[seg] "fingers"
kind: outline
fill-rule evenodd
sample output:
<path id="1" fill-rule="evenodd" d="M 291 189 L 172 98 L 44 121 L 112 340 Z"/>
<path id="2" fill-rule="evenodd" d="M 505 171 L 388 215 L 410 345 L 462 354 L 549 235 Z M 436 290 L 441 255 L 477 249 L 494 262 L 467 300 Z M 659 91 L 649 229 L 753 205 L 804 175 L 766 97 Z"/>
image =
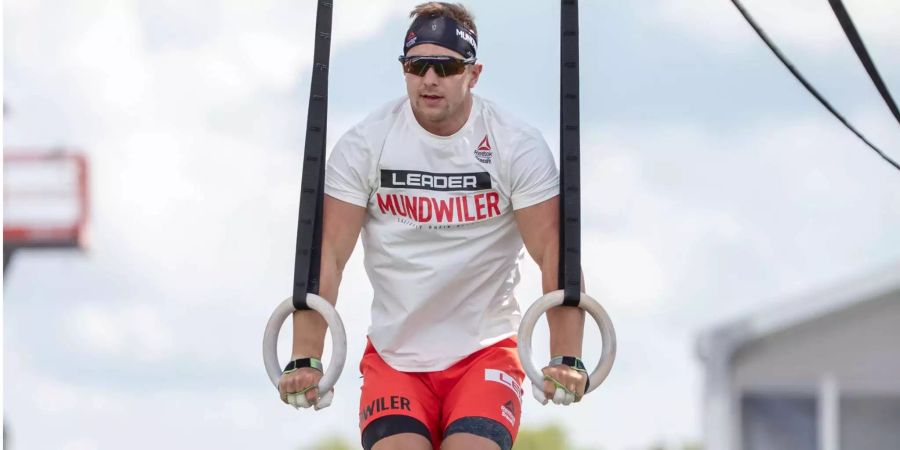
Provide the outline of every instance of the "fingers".
<path id="1" fill-rule="evenodd" d="M 555 404 L 567 406 L 574 402 L 575 398 L 575 394 L 570 391 L 563 389 L 557 389 L 557 390 L 554 396 L 554 402 Z"/>
<path id="2" fill-rule="evenodd" d="M 542 398 L 552 400 L 554 404 L 565 405 L 580 401 L 582 397 L 585 384 L 585 379 L 587 375 L 565 366 L 553 366 L 544 368 L 544 382 L 542 386 L 533 385 L 533 390 L 541 389 L 541 394 Z M 541 401 L 536 392 L 535 393 L 535 398 Z M 546 404 L 545 400 L 542 404 Z"/>
<path id="3" fill-rule="evenodd" d="M 316 410 L 320 410 L 330 406 L 334 395 L 334 391 L 330 390 L 321 398 L 315 403 L 314 408 Z"/>
<path id="4" fill-rule="evenodd" d="M 570 389 L 559 381 L 549 375 L 545 375 L 545 382 L 544 393 L 546 397 L 552 399 L 554 404 L 563 405 L 568 405 L 574 402 L 577 396 L 575 392 Z M 546 386 L 548 382 L 553 386 L 553 390 L 548 393 Z"/>
<path id="5" fill-rule="evenodd" d="M 288 404 L 297 408 L 309 408 L 311 405 L 309 401 L 304 394 L 292 393 L 288 395 Z"/>
<path id="6" fill-rule="evenodd" d="M 294 396 L 293 406 L 300 408 L 308 408 L 317 404 L 318 398 L 318 389 L 316 385 L 312 385 L 305 387 L 296 393 L 292 393 Z"/>
<path id="7" fill-rule="evenodd" d="M 555 393 L 557 389 L 557 385 L 552 377 L 546 376 L 545 377 L 543 385 L 543 390 L 544 396 L 548 399 L 554 398 Z"/>
<path id="8" fill-rule="evenodd" d="M 282 401 L 296 408 L 308 408 L 312 406 L 316 406 L 320 400 L 318 397 L 318 381 L 321 379 L 322 373 L 313 369 L 300 369 L 295 371 L 285 372 L 279 382 L 279 390 Z M 316 409 L 324 408 L 330 404 L 331 398 L 330 396 L 326 405 L 317 407 Z"/>

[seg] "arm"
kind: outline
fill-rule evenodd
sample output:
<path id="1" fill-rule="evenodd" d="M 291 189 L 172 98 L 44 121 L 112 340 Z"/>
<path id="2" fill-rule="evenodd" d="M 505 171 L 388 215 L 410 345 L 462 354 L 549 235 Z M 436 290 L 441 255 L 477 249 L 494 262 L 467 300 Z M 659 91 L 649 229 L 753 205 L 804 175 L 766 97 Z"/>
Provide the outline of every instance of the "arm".
<path id="1" fill-rule="evenodd" d="M 540 268 L 542 276 L 542 286 L 544 294 L 558 289 L 559 235 L 559 196 L 537 204 L 516 210 L 516 221 L 527 251 Z M 561 306 L 550 309 L 546 314 L 550 331 L 550 342 L 551 356 L 572 356 L 581 357 L 585 312 L 579 308 Z M 544 369 L 544 373 L 554 377 L 580 396 L 584 390 L 586 376 L 562 365 Z M 551 398 L 555 387 L 549 381 L 545 383 L 545 392 Z M 584 291 L 584 281 L 582 275 L 581 290 Z"/>
<path id="2" fill-rule="evenodd" d="M 320 290 L 319 295 L 334 305 L 336 301 L 343 270 L 356 244 L 365 216 L 365 208 L 341 201 L 327 195 L 324 198 L 321 261 L 320 272 Z M 325 335 L 327 325 L 323 318 L 315 311 L 296 311 L 293 316 L 294 332 L 292 358 L 311 357 L 321 358 L 323 352 Z"/>
<path id="3" fill-rule="evenodd" d="M 354 248 L 365 218 L 366 209 L 325 195 L 323 209 L 323 221 L 319 295 L 331 303 L 335 304 L 344 267 Z M 315 311 L 295 311 L 293 315 L 293 333 L 292 360 L 305 357 L 315 357 L 321 359 L 324 348 L 324 342 L 327 325 L 323 318 Z M 308 387 L 317 385 L 322 373 L 315 369 L 303 368 L 284 375 L 278 384 L 282 400 L 288 404 L 288 394 L 302 391 Z M 306 392 L 307 403 L 303 406 L 315 404 L 318 397 L 318 389 L 312 389 Z"/>

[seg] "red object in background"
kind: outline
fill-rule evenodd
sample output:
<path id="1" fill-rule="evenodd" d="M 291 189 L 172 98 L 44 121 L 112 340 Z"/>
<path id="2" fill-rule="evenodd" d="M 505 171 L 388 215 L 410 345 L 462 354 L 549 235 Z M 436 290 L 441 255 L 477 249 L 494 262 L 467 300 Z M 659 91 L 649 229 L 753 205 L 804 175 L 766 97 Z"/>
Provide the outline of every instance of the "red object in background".
<path id="1" fill-rule="evenodd" d="M 70 149 L 39 150 L 35 149 L 5 149 L 3 159 L 4 270 L 14 250 L 25 248 L 84 248 L 86 243 L 86 228 L 88 220 L 88 164 L 84 155 Z"/>

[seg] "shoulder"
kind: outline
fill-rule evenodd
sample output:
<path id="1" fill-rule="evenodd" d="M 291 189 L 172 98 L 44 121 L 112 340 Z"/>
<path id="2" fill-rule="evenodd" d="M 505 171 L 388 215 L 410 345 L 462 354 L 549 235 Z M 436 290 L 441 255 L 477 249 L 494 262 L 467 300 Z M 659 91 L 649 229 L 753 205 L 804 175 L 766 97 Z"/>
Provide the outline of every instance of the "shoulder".
<path id="1" fill-rule="evenodd" d="M 350 128 L 343 134 L 334 149 L 344 152 L 359 153 L 365 153 L 371 156 L 380 151 L 390 131 L 403 116 L 403 109 L 408 103 L 407 97 L 402 97 L 383 104 Z"/>
<path id="2" fill-rule="evenodd" d="M 376 109 L 350 130 L 367 137 L 376 137 L 385 135 L 393 126 L 398 121 L 402 119 L 404 111 L 409 102 L 408 97 L 404 96 L 392 100 L 382 105 Z"/>

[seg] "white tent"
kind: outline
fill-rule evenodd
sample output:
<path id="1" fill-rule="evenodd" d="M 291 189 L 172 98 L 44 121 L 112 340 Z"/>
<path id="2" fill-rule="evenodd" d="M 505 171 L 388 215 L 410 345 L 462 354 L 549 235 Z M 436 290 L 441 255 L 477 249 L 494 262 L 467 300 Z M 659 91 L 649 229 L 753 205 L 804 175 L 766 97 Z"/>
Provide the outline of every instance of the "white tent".
<path id="1" fill-rule="evenodd" d="M 704 405 L 705 449 L 711 450 L 900 450 L 900 269 L 899 265 L 861 280 L 787 302 L 777 308 L 710 329 L 699 337 L 699 351 L 706 372 Z"/>

